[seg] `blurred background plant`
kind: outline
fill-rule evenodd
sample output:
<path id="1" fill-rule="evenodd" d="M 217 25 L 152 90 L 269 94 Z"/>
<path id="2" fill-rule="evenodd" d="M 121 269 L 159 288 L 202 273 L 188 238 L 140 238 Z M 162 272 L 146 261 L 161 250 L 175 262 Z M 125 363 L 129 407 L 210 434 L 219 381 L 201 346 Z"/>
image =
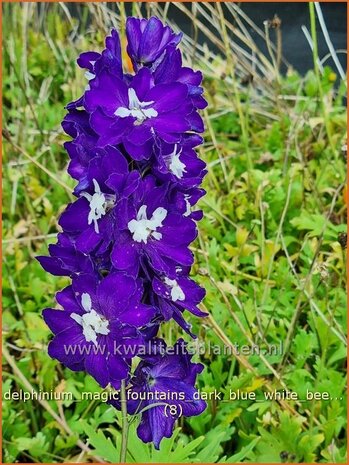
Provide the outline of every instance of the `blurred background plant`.
<path id="1" fill-rule="evenodd" d="M 66 173 L 68 158 L 62 147 L 66 138 L 60 127 L 66 103 L 79 96 L 85 85 L 83 73 L 74 63 L 81 51 L 102 49 L 105 35 L 113 25 L 121 32 L 125 48 L 124 22 L 126 15 L 157 15 L 175 27 L 173 11 L 178 9 L 192 21 L 191 33 L 184 35 L 182 49 L 188 65 L 204 70 L 204 85 L 209 106 L 204 114 L 206 126 L 205 143 L 199 154 L 207 162 L 206 197 L 200 202 L 205 214 L 194 250 L 197 260 L 193 272 L 208 292 L 203 306 L 211 315 L 202 322 L 192 321 L 202 341 L 227 347 L 236 352 L 237 345 L 259 346 L 261 353 L 225 355 L 205 354 L 198 356 L 207 368 L 200 377 L 200 390 L 208 392 L 220 391 L 224 401 L 210 400 L 206 413 L 181 422 L 173 438 L 163 441 L 160 452 L 143 444 L 130 432 L 128 462 L 223 462 L 345 462 L 346 304 L 346 195 L 345 174 L 346 152 L 346 87 L 342 66 L 335 61 L 333 69 L 324 65 L 318 54 L 316 25 L 324 21 L 318 6 L 309 4 L 310 28 L 305 31 L 315 66 L 302 77 L 282 57 L 282 23 L 279 17 L 267 18 L 260 29 L 237 4 L 183 3 L 112 4 L 102 3 L 75 4 L 73 13 L 65 3 L 48 4 L 3 4 L 3 394 L 14 390 L 73 392 L 73 401 L 3 401 L 3 462 L 57 462 L 116 461 L 120 440 L 120 416 L 100 400 L 81 400 L 81 391 L 101 392 L 89 375 L 73 374 L 48 357 L 46 351 L 50 335 L 41 317 L 41 308 L 52 305 L 54 293 L 66 284 L 65 278 L 49 277 L 35 260 L 37 254 L 45 254 L 57 231 L 57 220 L 73 186 Z M 264 394 L 276 390 L 295 390 L 299 400 L 268 400 Z M 229 390 L 256 394 L 256 400 L 229 400 Z M 177 327 L 165 325 L 162 330 L 168 341 L 181 335 Z M 329 400 L 306 400 L 307 391 L 329 393 Z M 261 52 L 252 36 L 257 35 L 264 41 L 267 52 Z M 269 350 L 277 345 L 283 350 Z"/>

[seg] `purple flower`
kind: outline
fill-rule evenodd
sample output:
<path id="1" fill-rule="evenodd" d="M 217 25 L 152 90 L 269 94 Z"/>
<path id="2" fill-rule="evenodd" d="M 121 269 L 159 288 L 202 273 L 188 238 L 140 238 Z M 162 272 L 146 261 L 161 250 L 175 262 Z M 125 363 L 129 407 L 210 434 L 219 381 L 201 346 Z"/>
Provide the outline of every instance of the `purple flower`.
<path id="1" fill-rule="evenodd" d="M 205 169 L 206 165 L 204 161 L 199 158 L 194 149 L 194 147 L 200 144 L 202 140 L 198 135 L 191 135 L 183 138 L 181 142 L 177 144 L 160 143 L 157 149 L 154 149 L 156 161 L 154 165 L 154 172 L 158 178 L 165 182 L 170 181 L 178 185 L 179 188 L 187 189 L 201 184 L 203 178 L 207 172 Z"/>
<path id="2" fill-rule="evenodd" d="M 120 386 L 120 380 L 128 377 L 131 357 L 137 355 L 139 348 L 145 343 L 138 328 L 149 323 L 155 314 L 155 308 L 141 303 L 143 291 L 140 281 L 121 273 L 112 273 L 99 282 L 96 276 L 82 274 L 73 278 L 72 284 L 56 295 L 57 302 L 64 308 L 60 310 L 48 308 L 43 311 L 45 321 L 55 335 L 48 348 L 49 354 L 74 371 L 86 370 L 103 388 L 110 382 L 117 390 Z"/>
<path id="3" fill-rule="evenodd" d="M 190 362 L 192 357 L 186 350 L 184 341 L 180 338 L 172 348 L 166 348 L 165 342 L 160 340 L 162 353 L 146 357 L 139 364 L 131 381 L 131 385 L 127 392 L 127 407 L 130 414 L 141 414 L 141 420 L 136 432 L 144 443 L 153 442 L 156 449 L 159 449 L 160 442 L 165 437 L 171 437 L 176 420 L 182 415 L 187 417 L 199 415 L 206 409 L 206 403 L 199 398 L 199 394 L 195 387 L 196 377 L 203 369 L 203 364 Z M 120 403 L 116 401 L 110 401 L 116 408 L 120 408 Z M 163 405 L 153 405 L 159 403 Z"/>
<path id="4" fill-rule="evenodd" d="M 201 210 L 192 210 L 199 200 L 206 192 L 205 190 L 197 187 L 193 187 L 184 191 L 180 191 L 172 188 L 170 196 L 171 202 L 175 203 L 178 210 L 184 216 L 192 219 L 198 221 L 202 219 L 203 213 Z"/>
<path id="5" fill-rule="evenodd" d="M 204 109 L 207 105 L 207 101 L 202 97 L 203 89 L 200 85 L 202 81 L 202 73 L 199 71 L 193 71 L 191 68 L 182 66 L 182 57 L 180 51 L 173 48 L 169 48 L 163 58 L 161 62 L 157 67 L 153 74 L 155 84 L 174 82 L 179 82 L 187 85 L 188 90 L 188 94 L 194 107 L 197 109 Z M 198 122 L 199 126 L 200 122 Z"/>
<path id="6" fill-rule="evenodd" d="M 147 176 L 139 185 L 132 195 L 120 202 L 115 211 L 117 218 L 117 227 L 115 231 L 115 242 L 111 256 L 112 263 L 116 269 L 123 270 L 136 277 L 141 265 L 147 267 L 147 265 L 171 278 L 175 277 L 177 272 L 177 265 L 191 266 L 193 262 L 193 255 L 188 248 L 189 244 L 196 238 L 197 233 L 195 223 L 189 218 L 179 214 L 175 204 L 171 204 L 168 199 L 168 189 L 166 185 L 157 187 L 155 177 Z"/>
<path id="7" fill-rule="evenodd" d="M 111 35 L 107 37 L 105 43 L 106 47 L 101 54 L 93 51 L 81 53 L 77 61 L 79 68 L 86 69 L 85 76 L 88 81 L 90 81 L 96 77 L 104 68 L 109 69 L 113 74 L 122 78 L 123 74 L 122 71 L 121 50 L 120 41 L 118 34 L 115 30 L 111 30 Z M 68 104 L 66 108 L 72 110 L 83 106 L 84 95 L 77 100 Z M 85 91 L 90 89 L 89 83 L 86 85 Z"/>
<path id="8" fill-rule="evenodd" d="M 129 85 L 104 70 L 91 84 L 91 90 L 85 93 L 85 109 L 91 113 L 91 126 L 99 136 L 98 145 L 102 147 L 108 144 L 117 144 L 122 142 L 127 152 L 136 160 L 146 159 L 150 157 L 155 138 L 170 143 L 179 142 L 182 134 L 190 130 L 203 131 L 202 121 L 188 97 L 188 89 L 186 85 L 179 82 L 155 85 L 150 70 L 143 67 L 133 78 Z"/>
<path id="9" fill-rule="evenodd" d="M 71 276 L 78 272 L 83 273 L 93 273 L 95 269 L 98 270 L 100 263 L 92 261 L 90 257 L 78 251 L 75 246 L 75 242 L 73 238 L 67 234 L 61 232 L 58 236 L 58 243 L 49 245 L 49 249 L 50 257 L 44 256 L 40 256 L 36 257 L 43 268 L 50 273 L 57 276 Z"/>
<path id="10" fill-rule="evenodd" d="M 163 57 L 165 51 L 170 47 L 176 47 L 181 40 L 182 34 L 175 34 L 169 26 L 164 26 L 159 19 L 151 16 L 150 20 L 133 18 L 128 18 L 126 25 L 126 33 L 128 41 L 127 52 L 130 57 L 136 72 L 143 66 L 149 67 L 154 71 Z"/>
<path id="11" fill-rule="evenodd" d="M 75 235 L 75 243 L 78 250 L 84 253 L 90 253 L 98 247 L 99 253 L 103 253 L 111 243 L 114 234 L 115 224 L 114 207 L 120 199 L 131 194 L 139 182 L 139 172 L 128 173 L 128 164 L 125 158 L 117 149 L 107 146 L 103 152 L 91 160 L 85 173 L 75 191 L 80 198 L 68 206 L 66 210 L 61 216 L 59 222 L 65 232 Z"/>
<path id="12" fill-rule="evenodd" d="M 79 180 L 85 173 L 85 171 L 90 161 L 95 155 L 98 136 L 92 129 L 89 122 L 89 114 L 84 110 L 70 110 L 62 122 L 62 126 L 65 132 L 74 139 L 65 143 L 64 146 L 68 153 L 71 159 L 68 169 L 68 173 L 75 179 Z"/>
<path id="13" fill-rule="evenodd" d="M 171 279 L 165 275 L 153 277 L 152 288 L 155 294 L 152 297 L 152 303 L 159 308 L 161 314 L 166 322 L 172 318 L 190 335 L 195 338 L 197 337 L 191 331 L 191 325 L 186 322 L 182 315 L 186 309 L 197 317 L 205 317 L 209 314 L 201 311 L 197 305 L 202 301 L 205 295 L 205 290 L 198 285 L 184 274 L 184 275 L 179 274 L 177 278 Z"/>

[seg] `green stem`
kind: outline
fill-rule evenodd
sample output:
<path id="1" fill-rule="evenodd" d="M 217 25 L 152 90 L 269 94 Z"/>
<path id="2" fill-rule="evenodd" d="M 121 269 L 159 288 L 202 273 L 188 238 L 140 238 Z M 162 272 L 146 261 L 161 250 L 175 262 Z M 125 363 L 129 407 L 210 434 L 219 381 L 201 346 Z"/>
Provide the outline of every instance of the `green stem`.
<path id="1" fill-rule="evenodd" d="M 332 133 L 329 120 L 328 113 L 324 99 L 324 96 L 318 60 L 319 60 L 318 49 L 317 33 L 316 28 L 316 17 L 314 3 L 310 1 L 309 5 L 310 21 L 311 31 L 311 35 L 313 43 L 313 58 L 315 75 L 317 80 L 318 90 L 321 108 L 323 115 L 325 126 L 326 131 L 330 146 L 334 156 L 336 158 L 338 157 L 335 145 L 333 140 Z"/>
<path id="2" fill-rule="evenodd" d="M 227 32 L 224 14 L 220 3 L 216 4 L 220 20 L 221 25 L 222 35 L 225 47 L 227 62 L 227 69 L 229 69 L 232 81 L 232 86 L 233 94 L 235 99 L 235 103 L 236 109 L 238 114 L 241 127 L 241 136 L 242 142 L 244 146 L 247 164 L 247 167 L 249 172 L 253 170 L 253 164 L 251 156 L 249 144 L 248 123 L 248 116 L 245 117 L 245 114 L 240 97 L 240 93 L 237 84 L 236 80 L 235 63 L 235 59 L 232 54 L 231 47 L 229 41 L 229 37 Z M 248 183 L 250 182 L 248 176 Z"/>
<path id="3" fill-rule="evenodd" d="M 129 426 L 127 414 L 127 408 L 126 393 L 125 380 L 121 380 L 121 387 L 120 391 L 121 397 L 121 401 L 122 423 L 122 438 L 120 456 L 120 463 L 126 463 L 127 448 L 128 436 L 128 432 Z"/>

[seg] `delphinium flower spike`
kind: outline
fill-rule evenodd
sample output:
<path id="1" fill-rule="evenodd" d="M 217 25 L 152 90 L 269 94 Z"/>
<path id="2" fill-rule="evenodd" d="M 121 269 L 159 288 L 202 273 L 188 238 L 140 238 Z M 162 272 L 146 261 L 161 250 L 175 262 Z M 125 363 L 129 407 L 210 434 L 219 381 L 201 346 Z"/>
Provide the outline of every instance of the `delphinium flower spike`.
<path id="1" fill-rule="evenodd" d="M 201 88 L 202 74 L 183 65 L 179 44 L 182 36 L 156 18 L 147 19 L 128 18 L 126 26 L 127 52 L 134 69 L 134 74 L 124 73 L 119 36 L 114 29 L 106 40 L 106 48 L 101 52 L 85 52 L 80 55 L 77 65 L 86 70 L 87 83 L 82 97 L 67 105 L 68 112 L 62 123 L 63 129 L 72 139 L 64 144 L 70 158 L 68 172 L 78 182 L 73 192 L 77 199 L 68 206 L 59 219 L 60 231 L 57 244 L 49 246 L 50 257 L 37 257 L 44 269 L 55 275 L 71 277 L 72 284 L 57 294 L 56 301 L 63 309 L 44 309 L 43 317 L 55 336 L 49 344 L 49 354 L 74 371 L 86 371 L 103 387 L 109 385 L 119 390 L 122 381 L 127 384 L 126 393 L 132 394 L 127 404 L 128 413 L 142 415 L 137 434 L 145 442 L 153 442 L 158 449 L 162 438 L 171 436 L 175 421 L 181 414 L 188 416 L 200 414 L 207 405 L 196 396 L 195 381 L 204 366 L 192 362 L 183 340 L 178 340 L 169 355 L 166 343 L 155 336 L 162 322 L 172 319 L 192 337 L 196 337 L 185 317 L 186 310 L 199 317 L 206 316 L 198 307 L 206 292 L 188 276 L 195 258 L 189 248 L 197 235 L 196 221 L 202 217 L 202 212 L 192 209 L 205 192 L 199 187 L 206 173 L 205 165 L 194 149 L 202 143 L 203 122 L 198 111 L 206 107 Z M 153 401 L 145 394 L 166 391 L 170 394 L 164 401 L 165 406 L 176 406 L 176 413 L 170 417 L 164 407 L 152 406 Z M 135 356 L 142 359 L 132 374 L 132 361 Z M 114 400 L 113 405 L 120 409 L 120 402 Z"/>

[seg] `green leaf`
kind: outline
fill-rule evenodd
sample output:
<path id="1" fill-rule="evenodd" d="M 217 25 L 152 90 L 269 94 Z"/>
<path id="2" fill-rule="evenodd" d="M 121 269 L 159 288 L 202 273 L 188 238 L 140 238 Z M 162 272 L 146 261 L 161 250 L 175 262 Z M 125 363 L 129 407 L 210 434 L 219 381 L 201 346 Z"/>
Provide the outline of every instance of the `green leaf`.
<path id="1" fill-rule="evenodd" d="M 94 448 L 94 452 L 105 460 L 115 464 L 119 459 L 119 455 L 120 453 L 112 443 L 110 438 L 106 438 L 102 430 L 95 431 L 87 422 L 86 420 L 80 420 L 80 423 L 82 423 L 83 428 L 87 435 L 90 443 Z"/>
<path id="2" fill-rule="evenodd" d="M 28 451 L 31 456 L 35 457 L 40 457 L 42 460 L 45 455 L 46 450 L 47 451 L 49 446 L 46 441 L 46 437 L 42 432 L 38 432 L 35 437 L 31 438 L 17 438 L 16 441 L 17 446 L 20 451 Z"/>
<path id="3" fill-rule="evenodd" d="M 260 440 L 260 437 L 257 437 L 251 441 L 247 446 L 242 447 L 242 448 L 239 452 L 228 458 L 224 461 L 218 463 L 235 463 L 242 462 L 247 456 L 254 448 Z"/>

